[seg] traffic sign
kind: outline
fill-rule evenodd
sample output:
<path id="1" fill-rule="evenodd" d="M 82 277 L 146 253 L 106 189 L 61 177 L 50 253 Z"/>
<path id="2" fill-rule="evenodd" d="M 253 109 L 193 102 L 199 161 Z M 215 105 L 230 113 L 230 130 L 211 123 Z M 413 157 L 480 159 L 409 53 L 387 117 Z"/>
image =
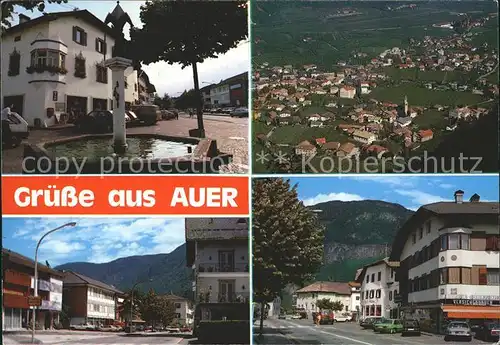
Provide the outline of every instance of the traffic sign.
<path id="1" fill-rule="evenodd" d="M 28 296 L 28 305 L 31 307 L 38 307 L 42 305 L 42 300 L 41 296 Z"/>

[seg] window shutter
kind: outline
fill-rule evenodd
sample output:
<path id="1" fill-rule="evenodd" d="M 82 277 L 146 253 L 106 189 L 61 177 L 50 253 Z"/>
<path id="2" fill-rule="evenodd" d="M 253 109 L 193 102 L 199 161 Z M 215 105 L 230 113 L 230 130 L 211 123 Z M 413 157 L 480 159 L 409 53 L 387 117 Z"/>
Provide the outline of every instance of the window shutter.
<path id="1" fill-rule="evenodd" d="M 86 46 L 87 46 L 87 33 L 83 31 L 82 33 L 82 37 L 83 45 Z"/>
<path id="2" fill-rule="evenodd" d="M 106 55 L 107 53 L 107 44 L 106 42 L 102 42 L 103 50 L 103 54 Z"/>
<path id="3" fill-rule="evenodd" d="M 95 40 L 95 49 L 98 53 L 99 51 L 99 40 L 97 37 Z"/>
<path id="4" fill-rule="evenodd" d="M 72 37 L 73 41 L 77 42 L 76 41 L 76 37 L 77 27 L 75 26 L 73 26 L 72 31 L 72 35 L 73 39 Z"/>

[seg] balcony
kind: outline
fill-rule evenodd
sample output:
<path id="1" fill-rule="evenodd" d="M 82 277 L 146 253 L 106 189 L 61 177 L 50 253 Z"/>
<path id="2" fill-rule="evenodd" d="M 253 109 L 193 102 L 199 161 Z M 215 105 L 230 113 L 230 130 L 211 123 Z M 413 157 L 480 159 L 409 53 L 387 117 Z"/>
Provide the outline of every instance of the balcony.
<path id="1" fill-rule="evenodd" d="M 186 240 L 220 240 L 243 239 L 248 239 L 249 233 L 247 225 L 243 228 L 223 229 L 186 229 Z"/>
<path id="2" fill-rule="evenodd" d="M 210 292 L 206 293 L 202 293 L 198 294 L 196 301 L 198 303 L 249 303 L 250 299 L 249 292 L 225 293 L 215 293 Z"/>
<path id="3" fill-rule="evenodd" d="M 248 263 L 227 264 L 225 263 L 199 263 L 198 266 L 198 273 L 204 273 L 225 272 L 223 273 L 232 272 L 249 272 L 249 267 Z"/>

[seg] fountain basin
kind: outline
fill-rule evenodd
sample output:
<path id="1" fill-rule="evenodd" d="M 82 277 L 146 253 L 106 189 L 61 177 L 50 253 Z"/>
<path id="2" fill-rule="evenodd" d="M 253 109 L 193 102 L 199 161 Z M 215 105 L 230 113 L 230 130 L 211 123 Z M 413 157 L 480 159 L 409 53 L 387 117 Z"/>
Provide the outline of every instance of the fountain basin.
<path id="1" fill-rule="evenodd" d="M 119 156 L 113 152 L 113 138 L 111 134 L 90 134 L 24 146 L 23 174 L 182 174 L 205 173 L 217 173 L 221 165 L 231 163 L 232 155 L 218 152 L 216 141 L 209 139 L 203 139 L 191 137 L 178 137 L 153 134 L 136 134 L 127 136 L 127 151 Z"/>

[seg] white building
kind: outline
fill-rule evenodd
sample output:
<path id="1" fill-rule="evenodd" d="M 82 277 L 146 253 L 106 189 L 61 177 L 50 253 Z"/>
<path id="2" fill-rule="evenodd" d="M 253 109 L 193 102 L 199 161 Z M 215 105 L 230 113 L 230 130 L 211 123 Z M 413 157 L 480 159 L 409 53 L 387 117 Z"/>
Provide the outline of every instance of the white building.
<path id="1" fill-rule="evenodd" d="M 349 285 L 351 288 L 351 293 L 350 304 L 349 309 L 352 314 L 356 316 L 356 320 L 360 315 L 361 307 L 361 284 L 360 284 L 356 282 L 350 282 Z"/>
<path id="2" fill-rule="evenodd" d="M 193 315 L 194 311 L 193 310 L 191 301 L 185 298 L 179 296 L 173 295 L 166 295 L 164 297 L 170 300 L 174 304 L 175 310 L 175 317 L 173 323 L 175 324 L 179 324 L 182 326 L 189 326 L 193 324 L 194 319 Z"/>
<path id="3" fill-rule="evenodd" d="M 339 97 L 344 98 L 350 98 L 350 99 L 354 98 L 356 94 L 356 90 L 354 87 L 348 86 L 344 86 L 339 89 Z"/>
<path id="4" fill-rule="evenodd" d="M 194 274 L 193 289 L 195 302 L 200 307 L 195 310 L 195 319 L 201 320 L 213 318 L 222 313 L 211 313 L 216 304 L 233 304 L 235 308 L 241 310 L 246 309 L 249 317 L 250 278 L 249 273 L 249 254 L 248 243 L 249 237 L 248 219 L 244 218 L 186 218 L 187 266 L 192 267 Z"/>
<path id="5" fill-rule="evenodd" d="M 212 104 L 212 106 L 226 106 L 230 104 L 231 103 L 230 98 L 230 91 L 229 84 L 223 83 L 219 83 L 221 84 L 214 85 L 211 87 L 210 92 L 210 100 Z"/>
<path id="6" fill-rule="evenodd" d="M 370 144 L 377 140 L 377 136 L 373 133 L 366 131 L 359 130 L 355 130 L 352 135 L 354 140 L 361 142 L 365 144 Z"/>
<path id="7" fill-rule="evenodd" d="M 400 262 L 397 278 L 399 282 L 402 303 L 406 313 L 421 320 L 422 328 L 434 332 L 443 332 L 446 319 L 500 319 L 500 282 L 499 271 L 500 263 L 499 244 L 500 240 L 498 224 L 499 202 L 481 202 L 479 195 L 474 194 L 467 203 L 463 201 L 464 192 L 459 190 L 454 193 L 454 202 L 440 202 L 421 206 L 417 211 L 401 228 L 394 239 L 391 260 Z"/>
<path id="8" fill-rule="evenodd" d="M 361 299 L 360 307 L 362 318 L 373 317 L 377 317 L 396 318 L 399 314 L 398 309 L 397 299 L 395 299 L 399 292 L 399 288 L 398 284 L 395 280 L 395 267 L 388 261 L 388 257 L 365 266 L 356 280 L 361 283 L 360 295 Z"/>
<path id="9" fill-rule="evenodd" d="M 305 309 L 307 313 L 317 312 L 319 309 L 317 305 L 319 300 L 327 299 L 333 302 L 340 302 L 343 306 L 343 312 L 349 312 L 351 304 L 351 287 L 349 283 L 331 282 L 316 282 L 312 284 L 296 291 L 296 308 Z"/>
<path id="10" fill-rule="evenodd" d="M 113 108 L 112 93 L 113 83 L 110 70 L 102 65 L 104 60 L 111 57 L 112 48 L 114 44 L 113 33 L 102 21 L 86 10 L 52 13 L 32 19 L 24 15 L 20 15 L 20 23 L 6 30 L 2 37 L 2 90 L 3 94 L 2 107 L 14 104 L 14 110 L 22 115 L 31 126 L 47 127 L 61 121 L 61 115 L 73 111 L 76 115 L 89 113 L 93 108 L 109 109 Z M 125 72 L 126 80 L 125 101 L 130 104 L 138 100 L 137 74 L 131 66 Z"/>

